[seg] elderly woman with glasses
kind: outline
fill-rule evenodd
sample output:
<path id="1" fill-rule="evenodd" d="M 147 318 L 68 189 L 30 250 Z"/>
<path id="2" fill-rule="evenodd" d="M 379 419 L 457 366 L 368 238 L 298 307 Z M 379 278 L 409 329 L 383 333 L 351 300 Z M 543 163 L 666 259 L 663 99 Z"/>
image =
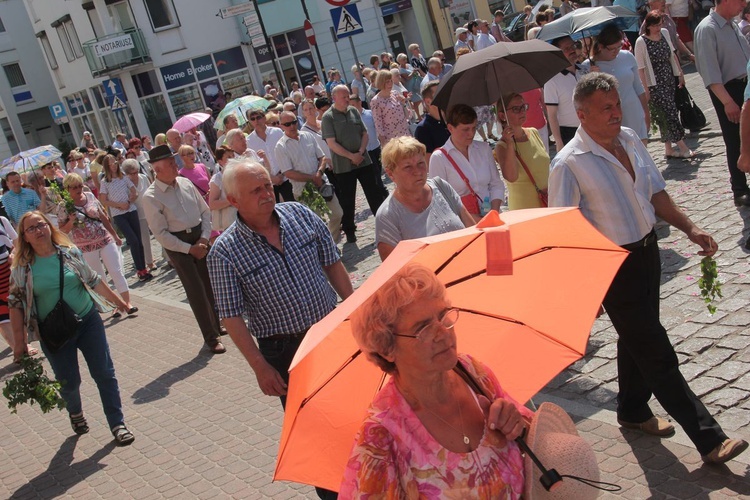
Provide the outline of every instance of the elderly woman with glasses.
<path id="1" fill-rule="evenodd" d="M 612 23 L 604 27 L 593 43 L 591 50 L 590 58 L 584 61 L 581 66 L 585 73 L 596 71 L 607 73 L 615 76 L 619 83 L 618 91 L 621 102 L 622 116 L 622 125 L 632 129 L 637 133 L 639 138 L 646 144 L 648 140 L 648 134 L 650 126 L 650 114 L 648 104 L 648 96 L 641 81 L 635 56 L 627 50 L 622 50 L 623 34 L 616 24 Z"/>
<path id="2" fill-rule="evenodd" d="M 60 230 L 68 235 L 75 245 L 80 249 L 87 264 L 100 276 L 105 277 L 102 261 L 115 287 L 127 307 L 121 310 L 130 314 L 138 311 L 130 303 L 129 287 L 123 272 L 119 247 L 123 244 L 111 223 L 103 206 L 91 192 L 84 191 L 82 178 L 76 174 L 68 174 L 64 180 L 64 186 L 73 201 L 72 207 L 63 201 L 57 206 L 57 216 Z M 116 311 L 114 317 L 121 317 L 121 311 Z"/>
<path id="3" fill-rule="evenodd" d="M 179 175 L 186 178 L 191 181 L 206 202 L 208 203 L 209 186 L 211 175 L 204 164 L 195 162 L 196 152 L 192 146 L 186 145 L 182 145 L 177 152 L 182 159 L 185 166 L 179 170 Z"/>
<path id="4" fill-rule="evenodd" d="M 446 233 L 473 225 L 475 221 L 462 204 L 460 198 L 450 184 L 438 177 L 428 179 L 427 170 L 426 147 L 414 138 L 405 136 L 392 139 L 382 151 L 381 159 L 387 175 L 395 184 L 394 190 L 381 205 L 376 215 L 376 244 L 381 260 L 385 260 L 395 248 L 399 241 Z"/>
<path id="5" fill-rule="evenodd" d="M 420 496 L 435 498 L 492 498 L 519 499 L 523 491 L 524 479 L 522 454 L 514 440 L 521 435 L 532 413 L 507 395 L 492 372 L 477 359 L 458 353 L 456 332 L 459 310 L 451 306 L 444 286 L 430 270 L 413 262 L 400 270 L 352 316 L 352 329 L 356 342 L 369 359 L 390 376 L 382 389 L 376 394 L 357 435 L 339 492 L 342 498 L 366 497 L 409 498 Z M 473 379 L 493 400 L 475 392 L 466 379 Z"/>
<path id="6" fill-rule="evenodd" d="M 19 222 L 18 246 L 12 268 L 9 302 L 11 322 L 14 334 L 14 357 L 19 360 L 27 348 L 27 340 L 40 340 L 39 325 L 47 326 L 44 321 L 61 299 L 81 320 L 69 340 L 57 349 L 51 346 L 42 332 L 41 347 L 52 368 L 56 379 L 62 383 L 60 394 L 65 401 L 73 431 L 79 435 L 89 433 L 89 427 L 83 413 L 80 391 L 81 377 L 79 369 L 78 350 L 82 353 L 91 375 L 97 385 L 106 419 L 117 445 L 124 446 L 134 442 L 134 436 L 125 426 L 118 383 L 99 310 L 111 309 L 111 303 L 123 309 L 128 307 L 87 264 L 78 248 L 40 212 L 32 211 L 25 214 Z M 61 291 L 60 278 L 64 283 Z"/>
<path id="7" fill-rule="evenodd" d="M 500 167 L 508 188 L 508 206 L 510 210 L 545 207 L 549 173 L 550 159 L 538 130 L 532 127 L 523 127 L 529 107 L 522 95 L 514 93 L 503 96 L 496 106 L 498 120 L 503 128 L 501 139 L 495 147 L 494 154 Z"/>

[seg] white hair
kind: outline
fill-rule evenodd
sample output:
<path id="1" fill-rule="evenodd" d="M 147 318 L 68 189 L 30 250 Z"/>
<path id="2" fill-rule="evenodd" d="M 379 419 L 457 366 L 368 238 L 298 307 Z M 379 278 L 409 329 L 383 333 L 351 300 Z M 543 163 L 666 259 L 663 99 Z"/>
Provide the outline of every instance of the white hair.
<path id="1" fill-rule="evenodd" d="M 229 160 L 223 169 L 222 178 L 222 182 L 227 195 L 237 196 L 237 176 L 243 173 L 257 173 L 261 172 L 270 179 L 268 172 L 265 167 L 256 161 L 244 158 L 234 158 Z"/>

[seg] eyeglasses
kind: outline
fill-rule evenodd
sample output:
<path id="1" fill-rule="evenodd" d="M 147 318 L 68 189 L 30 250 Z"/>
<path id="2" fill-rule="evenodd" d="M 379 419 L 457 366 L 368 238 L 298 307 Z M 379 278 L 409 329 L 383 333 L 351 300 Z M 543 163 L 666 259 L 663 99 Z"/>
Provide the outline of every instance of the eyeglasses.
<path id="1" fill-rule="evenodd" d="M 68 190 L 82 189 L 84 187 L 81 185 L 70 185 L 69 187 L 68 185 Z"/>
<path id="2" fill-rule="evenodd" d="M 529 109 L 529 105 L 530 104 L 526 103 L 525 104 L 518 106 L 513 106 L 506 108 L 510 111 L 517 114 L 523 111 L 527 111 Z"/>
<path id="3" fill-rule="evenodd" d="M 251 121 L 256 121 L 266 117 L 263 115 L 253 115 L 248 119 Z"/>
<path id="4" fill-rule="evenodd" d="M 414 335 L 408 334 L 401 334 L 393 333 L 393 335 L 398 337 L 413 338 L 424 344 L 428 344 L 434 341 L 438 330 L 437 330 L 436 326 L 441 326 L 446 329 L 450 330 L 454 327 L 458 319 L 460 310 L 457 308 L 449 308 L 443 312 L 437 321 L 432 320 L 428 323 L 417 330 Z"/>
<path id="5" fill-rule="evenodd" d="M 605 49 L 609 51 L 617 51 L 621 50 L 622 46 L 621 42 L 613 45 L 603 47 L 603 49 Z"/>
<path id="6" fill-rule="evenodd" d="M 269 123 L 269 124 L 273 126 L 277 126 L 279 125 L 279 121 L 273 121 Z"/>
<path id="7" fill-rule="evenodd" d="M 48 225 L 46 222 L 42 222 L 35 225 L 27 227 L 24 231 L 24 233 L 35 233 L 43 231 Z"/>
<path id="8" fill-rule="evenodd" d="M 281 126 L 284 127 L 289 127 L 297 124 L 297 121 L 289 121 L 291 122 L 280 123 Z"/>

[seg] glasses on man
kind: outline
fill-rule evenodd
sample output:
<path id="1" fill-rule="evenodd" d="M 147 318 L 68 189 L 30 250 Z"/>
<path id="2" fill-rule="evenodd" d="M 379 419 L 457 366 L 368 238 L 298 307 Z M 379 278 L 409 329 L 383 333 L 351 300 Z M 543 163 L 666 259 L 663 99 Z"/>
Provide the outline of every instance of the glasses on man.
<path id="1" fill-rule="evenodd" d="M 251 121 L 256 121 L 261 119 L 264 118 L 264 115 L 253 115 L 248 119 Z"/>
<path id="2" fill-rule="evenodd" d="M 413 334 L 403 334 L 393 333 L 393 335 L 398 337 L 413 338 L 424 344 L 428 344 L 434 341 L 438 332 L 438 326 L 449 330 L 454 327 L 458 319 L 460 310 L 457 308 L 449 308 L 443 312 L 436 322 L 433 318 L 433 320 L 421 327 Z"/>
<path id="3" fill-rule="evenodd" d="M 297 124 L 297 121 L 292 121 L 288 122 L 281 123 L 279 124 L 283 127 L 289 127 Z"/>
<path id="4" fill-rule="evenodd" d="M 521 111 L 526 111 L 530 108 L 528 103 L 524 103 L 523 105 L 517 106 L 513 106 L 506 108 L 510 111 L 517 114 L 523 112 Z"/>
<path id="5" fill-rule="evenodd" d="M 32 226 L 27 227 L 24 233 L 35 233 L 43 231 L 48 225 L 46 222 L 41 222 L 37 224 Z"/>

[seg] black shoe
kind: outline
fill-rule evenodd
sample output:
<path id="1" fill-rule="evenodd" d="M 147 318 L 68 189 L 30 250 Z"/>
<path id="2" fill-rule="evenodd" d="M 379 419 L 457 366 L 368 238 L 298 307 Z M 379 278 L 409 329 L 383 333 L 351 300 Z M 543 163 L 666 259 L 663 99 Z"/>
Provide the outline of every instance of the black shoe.
<path id="1" fill-rule="evenodd" d="M 734 205 L 737 207 L 746 206 L 750 206 L 750 194 L 743 194 L 734 197 Z"/>
<path id="2" fill-rule="evenodd" d="M 357 240 L 354 230 L 350 231 L 347 231 L 345 232 L 347 243 L 355 243 Z"/>

